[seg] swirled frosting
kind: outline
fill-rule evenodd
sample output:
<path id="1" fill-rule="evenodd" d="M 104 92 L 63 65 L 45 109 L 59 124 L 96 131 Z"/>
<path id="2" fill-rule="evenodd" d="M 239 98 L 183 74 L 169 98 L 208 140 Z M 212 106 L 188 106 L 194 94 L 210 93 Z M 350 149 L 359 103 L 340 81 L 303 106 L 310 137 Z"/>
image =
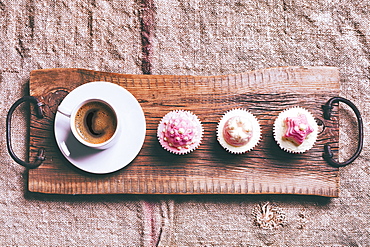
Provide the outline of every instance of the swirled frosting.
<path id="1" fill-rule="evenodd" d="M 314 130 L 309 124 L 305 115 L 306 114 L 298 114 L 298 116 L 296 117 L 286 117 L 284 121 L 286 129 L 285 131 L 284 138 L 291 141 L 297 145 L 301 145 L 310 133 L 312 133 Z"/>
<path id="2" fill-rule="evenodd" d="M 247 144 L 252 137 L 253 133 L 253 129 L 252 125 L 248 120 L 247 118 L 239 116 L 235 116 L 231 118 L 225 123 L 223 130 L 223 134 L 225 141 L 229 144 L 233 146 L 239 147 L 244 145 Z"/>

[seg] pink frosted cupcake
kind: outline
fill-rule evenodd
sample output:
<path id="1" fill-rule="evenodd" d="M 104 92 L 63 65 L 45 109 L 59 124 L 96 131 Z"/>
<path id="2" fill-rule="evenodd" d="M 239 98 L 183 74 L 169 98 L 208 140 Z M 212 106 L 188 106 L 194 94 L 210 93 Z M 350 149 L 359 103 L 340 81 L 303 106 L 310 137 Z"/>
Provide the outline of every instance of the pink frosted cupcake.
<path id="1" fill-rule="evenodd" d="M 157 136 L 160 143 L 163 148 L 172 153 L 181 155 L 189 153 L 195 150 L 200 144 L 202 139 L 203 133 L 203 128 L 201 122 L 198 117 L 189 111 L 177 110 L 168 113 L 163 117 L 158 126 L 157 132 Z"/>
<path id="2" fill-rule="evenodd" d="M 260 139 L 261 133 L 260 126 L 258 120 L 249 112 L 243 109 L 235 109 L 230 111 L 229 111 L 223 116 L 218 125 L 217 132 L 217 138 L 221 146 L 229 152 L 235 154 L 239 154 L 247 152 L 252 150 L 256 146 Z"/>
<path id="3" fill-rule="evenodd" d="M 274 137 L 279 146 L 285 151 L 292 153 L 302 153 L 307 151 L 312 148 L 317 139 L 318 131 L 318 126 L 314 118 L 310 112 L 305 109 L 298 107 L 293 108 L 281 112 L 275 121 L 274 126 Z"/>

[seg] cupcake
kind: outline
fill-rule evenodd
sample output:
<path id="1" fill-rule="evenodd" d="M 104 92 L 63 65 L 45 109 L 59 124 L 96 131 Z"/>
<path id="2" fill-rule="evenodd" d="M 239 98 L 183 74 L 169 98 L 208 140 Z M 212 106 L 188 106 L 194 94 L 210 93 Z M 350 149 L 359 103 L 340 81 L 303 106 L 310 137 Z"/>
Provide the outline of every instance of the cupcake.
<path id="1" fill-rule="evenodd" d="M 157 136 L 160 143 L 163 148 L 171 153 L 180 155 L 189 153 L 195 150 L 200 144 L 202 139 L 203 133 L 203 128 L 201 122 L 198 117 L 189 111 L 177 110 L 168 113 L 163 117 L 158 126 L 157 132 Z"/>
<path id="2" fill-rule="evenodd" d="M 261 133 L 260 126 L 258 121 L 254 115 L 247 111 L 243 109 L 236 109 L 226 112 L 219 122 L 217 129 L 217 138 L 221 146 L 226 150 L 231 153 L 236 154 L 241 154 L 247 152 L 251 150 L 256 146 L 260 139 Z"/>
<path id="3" fill-rule="evenodd" d="M 279 114 L 274 124 L 274 137 L 280 148 L 287 152 L 294 153 L 302 153 L 307 151 L 312 148 L 317 139 L 318 131 L 318 126 L 314 118 L 310 112 L 305 109 L 298 107 L 285 110 Z"/>

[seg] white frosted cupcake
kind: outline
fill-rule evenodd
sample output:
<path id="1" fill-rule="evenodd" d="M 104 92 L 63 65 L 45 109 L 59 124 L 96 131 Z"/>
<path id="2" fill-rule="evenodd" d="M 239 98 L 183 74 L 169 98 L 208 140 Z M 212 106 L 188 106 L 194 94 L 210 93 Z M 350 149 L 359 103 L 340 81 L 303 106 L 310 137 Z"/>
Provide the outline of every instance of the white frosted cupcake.
<path id="1" fill-rule="evenodd" d="M 274 137 L 280 148 L 287 152 L 294 153 L 302 153 L 307 151 L 312 148 L 317 139 L 318 131 L 318 126 L 314 118 L 310 112 L 305 109 L 299 107 L 295 107 L 282 111 L 278 116 L 274 123 Z"/>
<path id="2" fill-rule="evenodd" d="M 259 123 L 255 116 L 249 112 L 243 109 L 235 109 L 225 113 L 221 120 L 219 122 L 217 130 L 217 138 L 221 146 L 229 152 L 235 154 L 241 154 L 250 151 L 257 145 L 259 141 L 261 136 L 261 132 Z"/>
<path id="3" fill-rule="evenodd" d="M 158 126 L 157 132 L 157 136 L 160 143 L 162 147 L 171 153 L 180 155 L 189 153 L 195 150 L 200 144 L 202 139 L 203 133 L 203 128 L 201 122 L 198 117 L 189 111 L 177 110 L 168 113 L 163 117 Z"/>

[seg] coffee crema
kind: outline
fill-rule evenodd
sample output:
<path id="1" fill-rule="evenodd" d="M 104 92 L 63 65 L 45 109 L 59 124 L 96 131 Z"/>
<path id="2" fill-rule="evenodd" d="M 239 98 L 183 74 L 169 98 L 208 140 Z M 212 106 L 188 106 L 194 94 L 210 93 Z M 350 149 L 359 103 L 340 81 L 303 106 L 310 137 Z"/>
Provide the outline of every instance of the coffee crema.
<path id="1" fill-rule="evenodd" d="M 79 108 L 75 116 L 75 128 L 80 137 L 87 142 L 93 144 L 100 144 L 105 142 L 109 140 L 114 134 L 116 130 L 117 126 L 117 119 L 116 115 L 112 109 L 106 104 L 100 101 L 92 101 L 86 103 Z"/>

